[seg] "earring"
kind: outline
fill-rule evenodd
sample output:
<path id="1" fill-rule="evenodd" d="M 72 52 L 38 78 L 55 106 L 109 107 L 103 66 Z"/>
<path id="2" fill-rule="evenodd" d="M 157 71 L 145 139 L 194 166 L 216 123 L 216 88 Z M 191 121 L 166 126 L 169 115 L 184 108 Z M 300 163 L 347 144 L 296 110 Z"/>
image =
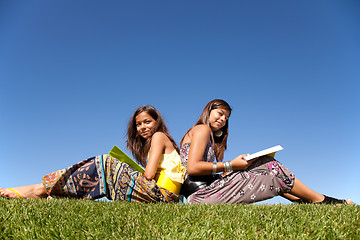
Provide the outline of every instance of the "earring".
<path id="1" fill-rule="evenodd" d="M 223 135 L 223 131 L 221 130 L 217 130 L 219 131 L 214 132 L 214 135 L 217 137 L 221 137 Z"/>

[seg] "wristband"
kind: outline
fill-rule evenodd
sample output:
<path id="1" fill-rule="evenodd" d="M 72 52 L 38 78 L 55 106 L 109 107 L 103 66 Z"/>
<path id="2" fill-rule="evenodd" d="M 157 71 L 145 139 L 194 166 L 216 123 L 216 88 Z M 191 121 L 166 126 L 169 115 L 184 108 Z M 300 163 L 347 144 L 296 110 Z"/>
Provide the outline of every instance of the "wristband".
<path id="1" fill-rule="evenodd" d="M 232 168 L 232 162 L 231 161 L 227 162 L 229 163 L 229 171 L 230 171 L 234 170 Z"/>
<path id="2" fill-rule="evenodd" d="M 224 161 L 224 170 L 225 172 L 229 172 L 232 171 L 232 163 L 230 161 L 226 161 L 225 163 Z"/>
<path id="3" fill-rule="evenodd" d="M 213 164 L 212 174 L 216 174 L 217 172 L 217 164 L 215 161 Z"/>

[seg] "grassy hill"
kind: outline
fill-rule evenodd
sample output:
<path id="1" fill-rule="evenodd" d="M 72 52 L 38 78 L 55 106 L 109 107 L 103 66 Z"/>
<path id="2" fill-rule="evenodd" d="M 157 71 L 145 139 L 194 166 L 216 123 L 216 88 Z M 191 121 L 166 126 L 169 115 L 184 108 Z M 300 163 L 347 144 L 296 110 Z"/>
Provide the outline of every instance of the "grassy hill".
<path id="1" fill-rule="evenodd" d="M 12 200 L 0 198 L 0 239 L 138 239 L 360 239 L 360 206 L 314 205 L 221 205 L 149 204 L 136 204 L 124 202 L 98 202 L 82 200 L 63 199 L 43 200 Z"/>

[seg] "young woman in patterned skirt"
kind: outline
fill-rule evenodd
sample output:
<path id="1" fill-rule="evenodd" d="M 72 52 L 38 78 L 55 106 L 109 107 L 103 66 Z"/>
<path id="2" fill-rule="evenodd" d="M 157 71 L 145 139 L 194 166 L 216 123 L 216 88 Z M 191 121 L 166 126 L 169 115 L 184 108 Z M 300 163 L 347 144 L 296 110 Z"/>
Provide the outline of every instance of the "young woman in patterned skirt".
<path id="1" fill-rule="evenodd" d="M 127 135 L 127 146 L 137 161 L 142 165 L 146 167 L 143 174 L 131 168 L 128 164 L 121 162 L 114 158 L 106 154 L 90 158 L 80 162 L 72 166 L 49 174 L 43 177 L 42 183 L 38 184 L 5 189 L 0 187 L 0 195 L 10 198 L 31 198 L 58 197 L 68 197 L 84 199 L 97 199 L 105 196 L 111 200 L 121 200 L 133 202 L 178 202 L 178 194 L 158 185 L 156 180 L 162 170 L 172 182 L 182 183 L 184 175 L 186 169 L 181 164 L 179 154 L 179 150 L 173 138 L 169 135 L 168 130 L 160 113 L 153 106 L 144 106 L 137 109 L 129 121 Z"/>
<path id="2" fill-rule="evenodd" d="M 183 165 L 187 167 L 187 171 L 182 189 L 182 194 L 186 196 L 188 203 L 208 203 L 212 204 L 225 203 L 251 203 L 260 201 L 280 195 L 294 202 L 323 203 L 346 203 L 351 204 L 352 200 L 341 200 L 329 197 L 318 193 L 310 189 L 294 176 L 295 175 L 279 162 L 269 156 L 264 156 L 249 161 L 243 160 L 246 155 L 240 155 L 231 161 L 225 162 L 221 162 L 227 146 L 228 128 L 228 120 L 231 113 L 231 109 L 228 103 L 222 100 L 217 99 L 208 103 L 204 109 L 198 121 L 184 136 L 181 141 L 180 157 Z M 215 173 L 218 172 L 226 172 L 221 175 Z"/>

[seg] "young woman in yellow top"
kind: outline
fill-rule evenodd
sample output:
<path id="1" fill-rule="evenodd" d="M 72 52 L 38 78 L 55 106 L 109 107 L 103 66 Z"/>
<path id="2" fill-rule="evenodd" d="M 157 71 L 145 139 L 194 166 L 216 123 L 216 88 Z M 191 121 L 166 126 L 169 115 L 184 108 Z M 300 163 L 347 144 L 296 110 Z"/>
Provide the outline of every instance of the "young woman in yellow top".
<path id="1" fill-rule="evenodd" d="M 146 168 L 143 174 L 131 168 L 128 164 L 118 161 L 117 159 L 106 154 L 90 158 L 80 162 L 72 166 L 49 174 L 43 177 L 43 182 L 39 184 L 4 189 L 0 187 L 0 195 L 10 198 L 42 198 L 50 196 L 59 197 L 69 197 L 87 199 L 97 199 L 105 196 L 111 200 L 121 200 L 133 202 L 178 202 L 178 191 L 166 189 L 166 186 L 158 185 L 156 181 L 161 172 L 166 176 L 167 180 L 178 185 L 182 183 L 185 170 L 180 161 L 179 153 L 179 149 L 172 137 L 169 134 L 163 119 L 159 112 L 153 106 L 143 106 L 136 109 L 129 122 L 127 134 L 127 146 L 137 161 Z"/>

